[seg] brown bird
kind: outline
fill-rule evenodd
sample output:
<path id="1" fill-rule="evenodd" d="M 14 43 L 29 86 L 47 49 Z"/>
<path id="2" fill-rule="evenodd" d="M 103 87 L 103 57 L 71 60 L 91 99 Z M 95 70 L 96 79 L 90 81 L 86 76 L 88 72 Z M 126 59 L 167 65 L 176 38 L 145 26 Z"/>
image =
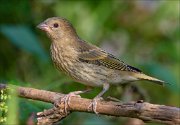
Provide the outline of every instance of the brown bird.
<path id="1" fill-rule="evenodd" d="M 50 46 L 52 60 L 54 64 L 57 69 L 62 71 L 68 75 L 76 81 L 88 86 L 97 87 L 102 86 L 103 90 L 94 98 L 92 104 L 90 105 L 95 113 L 97 113 L 96 108 L 97 100 L 108 90 L 110 85 L 118 85 L 124 83 L 131 82 L 139 80 L 146 80 L 163 85 L 164 81 L 154 78 L 144 74 L 143 72 L 136 68 L 128 65 L 119 59 L 103 50 L 91 44 L 84 41 L 77 35 L 76 31 L 68 20 L 60 17 L 52 17 L 39 24 L 37 27 L 42 30 L 46 32 L 52 42 L 51 47 Z M 84 91 L 77 91 L 69 94 L 63 100 L 67 102 L 70 98 L 70 96 L 74 96 L 74 95 L 82 93 Z"/>

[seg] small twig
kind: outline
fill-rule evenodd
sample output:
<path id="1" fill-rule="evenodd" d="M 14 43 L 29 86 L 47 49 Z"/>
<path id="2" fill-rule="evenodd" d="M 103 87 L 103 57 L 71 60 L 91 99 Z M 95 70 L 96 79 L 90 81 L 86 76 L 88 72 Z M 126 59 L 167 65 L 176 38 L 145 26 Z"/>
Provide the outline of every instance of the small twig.
<path id="1" fill-rule="evenodd" d="M 59 108 L 53 107 L 53 108 L 46 110 L 45 110 L 42 112 L 38 112 L 37 115 L 38 119 L 37 117 L 38 123 L 36 124 L 41 125 L 52 125 L 52 124 L 57 122 L 68 116 L 70 113 L 71 112 L 65 113 L 65 112 L 63 108 Z"/>

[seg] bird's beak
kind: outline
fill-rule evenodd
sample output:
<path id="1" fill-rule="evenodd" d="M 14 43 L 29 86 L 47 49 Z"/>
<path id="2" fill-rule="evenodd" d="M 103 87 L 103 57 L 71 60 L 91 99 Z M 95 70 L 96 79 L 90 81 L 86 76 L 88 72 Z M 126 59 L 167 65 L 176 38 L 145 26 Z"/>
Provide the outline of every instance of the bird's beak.
<path id="1" fill-rule="evenodd" d="M 44 31 L 48 31 L 49 27 L 48 25 L 44 23 L 41 23 L 36 27 Z"/>

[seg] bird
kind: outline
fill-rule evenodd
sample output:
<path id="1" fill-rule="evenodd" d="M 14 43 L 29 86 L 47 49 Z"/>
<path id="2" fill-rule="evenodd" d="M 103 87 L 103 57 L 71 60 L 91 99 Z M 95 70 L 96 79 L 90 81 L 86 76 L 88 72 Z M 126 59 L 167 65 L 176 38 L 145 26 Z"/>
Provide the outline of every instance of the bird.
<path id="1" fill-rule="evenodd" d="M 55 67 L 69 76 L 75 81 L 90 87 L 103 87 L 102 91 L 96 96 L 93 98 L 92 102 L 89 107 L 93 111 L 98 114 L 96 110 L 97 106 L 97 102 L 104 94 L 108 90 L 111 85 L 120 85 L 124 83 L 128 83 L 131 82 L 144 80 L 151 81 L 158 84 L 163 85 L 165 82 L 156 78 L 147 75 L 137 68 L 134 67 L 127 64 L 123 61 L 113 55 L 98 47 L 92 44 L 81 39 L 78 35 L 75 28 L 73 26 L 68 20 L 62 17 L 50 17 L 42 22 L 36 27 L 47 33 L 46 34 L 51 40 L 51 44 L 50 49 L 51 57 Z M 63 102 L 64 100 L 66 105 L 65 108 L 66 108 L 71 96 L 79 95 L 87 90 L 83 91 L 79 91 L 71 92 L 64 97 Z"/>

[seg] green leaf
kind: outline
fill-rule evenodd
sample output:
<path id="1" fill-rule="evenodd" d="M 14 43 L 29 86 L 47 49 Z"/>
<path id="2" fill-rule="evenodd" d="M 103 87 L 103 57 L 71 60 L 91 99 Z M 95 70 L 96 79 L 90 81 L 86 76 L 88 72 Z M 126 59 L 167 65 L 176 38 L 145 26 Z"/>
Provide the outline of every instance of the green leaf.
<path id="1" fill-rule="evenodd" d="M 22 49 L 28 52 L 37 56 L 44 61 L 47 61 L 48 59 L 48 57 L 46 53 L 42 47 L 39 41 L 35 35 L 28 26 L 24 25 L 1 25 L 0 28 L 0 32 L 2 32 L 10 41 L 11 42 L 15 45 L 21 49 Z"/>

